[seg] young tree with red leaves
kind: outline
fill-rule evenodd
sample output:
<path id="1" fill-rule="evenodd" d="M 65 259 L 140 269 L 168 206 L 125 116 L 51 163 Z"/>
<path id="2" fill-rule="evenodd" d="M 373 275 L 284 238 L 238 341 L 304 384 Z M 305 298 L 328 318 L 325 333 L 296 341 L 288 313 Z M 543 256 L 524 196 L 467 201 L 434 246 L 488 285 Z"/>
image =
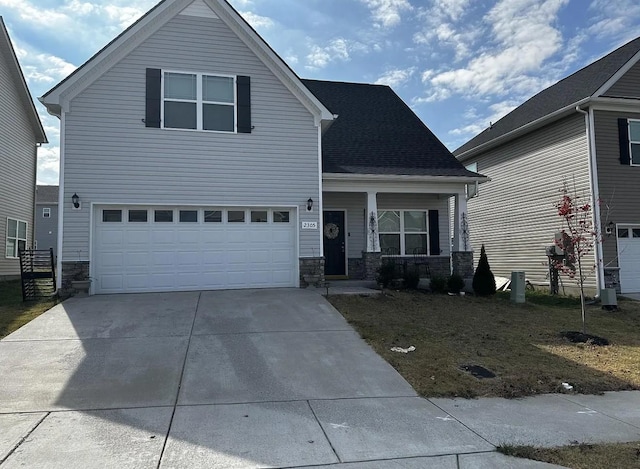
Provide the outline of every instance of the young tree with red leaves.
<path id="1" fill-rule="evenodd" d="M 585 257 L 592 253 L 599 235 L 598 230 L 594 227 L 592 206 L 589 201 L 585 201 L 585 197 L 578 194 L 574 186 L 574 191 L 570 192 L 565 182 L 562 191 L 562 197 L 556 204 L 557 213 L 562 218 L 563 226 L 561 233 L 561 237 L 556 239 L 556 245 L 564 251 L 564 259 L 554 261 L 554 267 L 578 284 L 580 291 L 582 322 L 582 332 L 586 334 L 586 319 L 584 285 L 586 278 L 596 269 L 595 265 L 584 266 Z"/>

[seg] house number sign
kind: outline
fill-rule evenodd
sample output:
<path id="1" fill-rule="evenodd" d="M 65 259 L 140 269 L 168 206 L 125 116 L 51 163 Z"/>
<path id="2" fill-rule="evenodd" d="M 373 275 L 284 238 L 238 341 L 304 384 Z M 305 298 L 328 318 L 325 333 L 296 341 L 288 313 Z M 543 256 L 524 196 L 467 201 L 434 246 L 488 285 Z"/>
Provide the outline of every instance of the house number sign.
<path id="1" fill-rule="evenodd" d="M 318 226 L 317 222 L 304 222 L 303 220 L 302 225 L 302 229 L 305 230 L 315 230 L 319 227 Z"/>

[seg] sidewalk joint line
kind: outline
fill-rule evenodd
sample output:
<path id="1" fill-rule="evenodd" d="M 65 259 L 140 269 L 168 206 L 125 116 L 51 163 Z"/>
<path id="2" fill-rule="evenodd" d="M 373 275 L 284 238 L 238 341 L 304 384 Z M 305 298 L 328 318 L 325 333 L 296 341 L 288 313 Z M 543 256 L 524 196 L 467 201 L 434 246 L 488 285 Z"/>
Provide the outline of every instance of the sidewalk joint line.
<path id="1" fill-rule="evenodd" d="M 179 399 L 182 389 L 182 383 L 184 376 L 192 338 L 196 320 L 202 292 L 199 292 L 196 304 L 185 353 L 181 371 L 178 382 L 178 386 L 169 423 L 166 434 L 158 460 L 157 469 L 160 468 L 169 438 L 178 404 Z"/>
<path id="2" fill-rule="evenodd" d="M 327 441 L 336 457 L 339 463 L 343 462 L 338 453 L 331 440 L 325 430 L 325 429 L 319 419 L 309 400 L 305 401 L 320 428 Z"/>
<path id="3" fill-rule="evenodd" d="M 8 460 L 11 456 L 26 440 L 40 425 L 44 420 L 46 418 L 50 415 L 51 412 L 46 412 L 27 433 L 26 435 L 21 438 L 18 442 L 8 453 L 4 459 L 0 459 L 0 465 L 4 464 L 4 462 Z"/>

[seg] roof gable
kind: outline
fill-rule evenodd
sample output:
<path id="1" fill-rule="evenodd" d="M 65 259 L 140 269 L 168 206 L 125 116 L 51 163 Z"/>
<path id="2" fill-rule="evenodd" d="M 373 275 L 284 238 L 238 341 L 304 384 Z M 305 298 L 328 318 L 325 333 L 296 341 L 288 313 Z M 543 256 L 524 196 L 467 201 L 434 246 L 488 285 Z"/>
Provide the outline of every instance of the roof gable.
<path id="1" fill-rule="evenodd" d="M 329 122 L 334 117 L 301 82 L 297 76 L 288 66 L 226 0 L 163 0 L 66 78 L 40 98 L 50 113 L 59 116 L 62 110 L 67 110 L 71 100 L 99 78 L 103 74 L 173 18 L 180 14 L 217 18 L 224 22 L 283 83 L 318 120 Z"/>
<path id="2" fill-rule="evenodd" d="M 389 86 L 310 80 L 303 79 L 303 83 L 334 113 L 338 115 L 331 127 L 323 136 L 323 173 L 394 175 L 479 177 L 476 173 L 468 171 L 463 166 Z"/>
<path id="3" fill-rule="evenodd" d="M 28 87 L 20 66 L 14 49 L 3 20 L 0 15 L 0 57 L 6 57 L 8 68 L 13 77 L 23 104 L 23 108 L 27 114 L 33 130 L 37 143 L 48 143 L 48 141 L 33 101 L 29 92 Z"/>
<path id="4" fill-rule="evenodd" d="M 500 138 L 506 138 L 510 133 L 544 118 L 560 113 L 565 110 L 570 111 L 578 105 L 586 103 L 590 98 L 602 95 L 627 71 L 640 59 L 640 37 L 639 37 L 542 91 L 531 98 L 453 152 L 458 157 L 479 147 L 484 146 Z"/>
<path id="5" fill-rule="evenodd" d="M 59 185 L 37 185 L 36 192 L 36 203 L 41 204 L 45 203 L 48 204 L 58 204 L 59 189 Z"/>

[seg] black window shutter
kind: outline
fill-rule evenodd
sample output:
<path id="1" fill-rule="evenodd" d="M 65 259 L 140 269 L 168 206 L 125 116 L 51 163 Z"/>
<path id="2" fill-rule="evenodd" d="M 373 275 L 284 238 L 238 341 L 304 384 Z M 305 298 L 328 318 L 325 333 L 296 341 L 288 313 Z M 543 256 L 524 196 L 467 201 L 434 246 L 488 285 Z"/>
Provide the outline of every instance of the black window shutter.
<path id="1" fill-rule="evenodd" d="M 251 121 L 251 101 L 250 76 L 237 76 L 236 82 L 237 90 L 237 129 L 238 133 L 251 133 L 252 128 Z"/>
<path id="2" fill-rule="evenodd" d="M 439 255 L 441 252 L 440 248 L 439 233 L 439 210 L 429 210 L 428 215 L 428 220 L 429 226 L 430 244 L 429 249 L 430 255 Z"/>
<path id="3" fill-rule="evenodd" d="M 619 118 L 618 121 L 619 138 L 620 152 L 620 164 L 626 165 L 630 165 L 629 135 L 628 128 L 628 123 L 627 119 Z"/>
<path id="4" fill-rule="evenodd" d="M 146 71 L 146 102 L 145 123 L 146 127 L 160 128 L 161 102 L 161 70 L 148 68 Z"/>

